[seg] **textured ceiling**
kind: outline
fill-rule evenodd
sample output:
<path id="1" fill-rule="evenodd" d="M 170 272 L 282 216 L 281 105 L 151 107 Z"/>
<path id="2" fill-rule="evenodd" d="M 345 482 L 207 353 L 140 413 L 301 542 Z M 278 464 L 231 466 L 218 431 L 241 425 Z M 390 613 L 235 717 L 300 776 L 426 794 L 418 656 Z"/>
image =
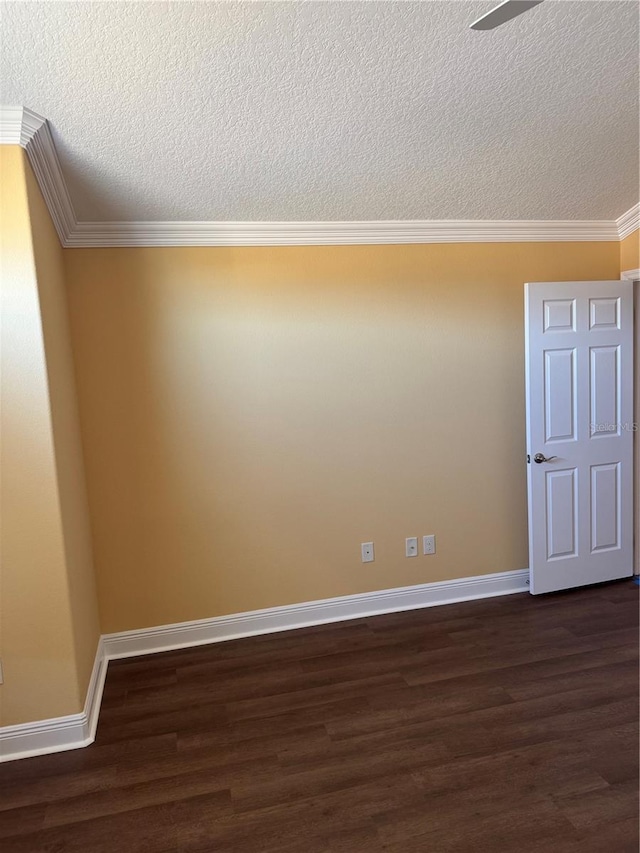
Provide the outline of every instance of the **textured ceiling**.
<path id="1" fill-rule="evenodd" d="M 0 9 L 0 102 L 26 106 L 49 119 L 78 220 L 362 220 L 395 219 L 614 219 L 638 202 L 638 6 L 635 0 L 591 2 L 546 2 L 493 32 L 474 32 L 467 25 L 496 2 L 171 2 L 2 2 Z"/>

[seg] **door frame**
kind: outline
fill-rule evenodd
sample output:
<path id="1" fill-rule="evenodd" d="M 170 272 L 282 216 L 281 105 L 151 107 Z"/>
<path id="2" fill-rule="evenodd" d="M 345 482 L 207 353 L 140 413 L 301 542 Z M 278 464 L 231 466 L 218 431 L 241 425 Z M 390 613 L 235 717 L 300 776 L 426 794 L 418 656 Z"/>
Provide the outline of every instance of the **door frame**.
<path id="1" fill-rule="evenodd" d="M 634 575 L 640 575 L 640 430 L 640 391 L 640 269 L 621 271 L 620 280 L 630 280 L 634 282 L 635 372 L 634 389 L 634 420 L 639 429 L 634 434 L 634 455 L 635 459 L 634 470 Z"/>

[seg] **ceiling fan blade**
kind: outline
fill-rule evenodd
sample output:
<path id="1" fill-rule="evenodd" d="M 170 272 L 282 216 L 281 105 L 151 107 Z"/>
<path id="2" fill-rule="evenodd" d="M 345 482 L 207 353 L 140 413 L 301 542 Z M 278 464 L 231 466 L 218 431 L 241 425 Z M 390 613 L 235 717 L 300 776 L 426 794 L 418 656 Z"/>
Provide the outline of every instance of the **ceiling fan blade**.
<path id="1" fill-rule="evenodd" d="M 542 0 L 506 0 L 478 19 L 470 25 L 470 28 L 477 30 L 489 30 L 499 26 L 537 5 L 544 1 Z"/>

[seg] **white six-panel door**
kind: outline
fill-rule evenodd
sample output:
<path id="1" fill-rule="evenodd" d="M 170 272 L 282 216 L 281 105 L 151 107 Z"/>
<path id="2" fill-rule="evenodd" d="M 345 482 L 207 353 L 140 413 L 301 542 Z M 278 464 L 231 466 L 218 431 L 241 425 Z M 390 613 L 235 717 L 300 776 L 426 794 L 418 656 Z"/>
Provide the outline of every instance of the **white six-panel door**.
<path id="1" fill-rule="evenodd" d="M 633 285 L 627 281 L 581 282 L 530 283 L 525 285 L 525 312 L 530 591 L 536 594 L 631 576 L 633 569 Z"/>

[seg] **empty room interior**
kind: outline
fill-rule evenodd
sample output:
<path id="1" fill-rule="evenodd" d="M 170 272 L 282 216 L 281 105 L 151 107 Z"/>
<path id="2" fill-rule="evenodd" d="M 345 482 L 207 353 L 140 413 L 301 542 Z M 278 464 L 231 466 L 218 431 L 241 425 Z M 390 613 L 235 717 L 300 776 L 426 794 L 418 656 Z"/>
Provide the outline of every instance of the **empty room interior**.
<path id="1" fill-rule="evenodd" d="M 640 540 L 640 6 L 637 0 L 170 0 L 59 2 L 0 0 L 1 546 L 0 591 L 0 850 L 12 853 L 637 853 Z"/>

